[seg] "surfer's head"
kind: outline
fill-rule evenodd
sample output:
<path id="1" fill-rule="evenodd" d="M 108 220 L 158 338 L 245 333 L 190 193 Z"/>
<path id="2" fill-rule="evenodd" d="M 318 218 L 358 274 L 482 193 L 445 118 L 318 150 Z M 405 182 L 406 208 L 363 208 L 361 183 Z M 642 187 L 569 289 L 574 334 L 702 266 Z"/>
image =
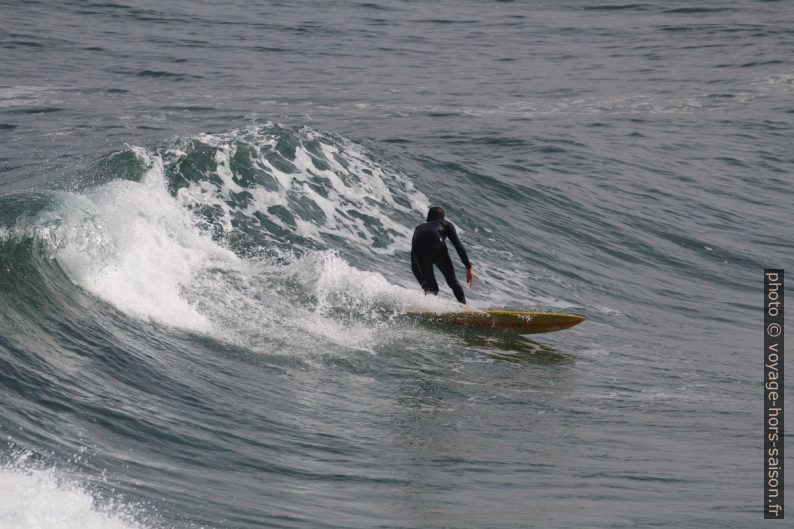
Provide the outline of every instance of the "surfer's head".
<path id="1" fill-rule="evenodd" d="M 435 220 L 444 219 L 445 217 L 445 212 L 443 208 L 436 206 L 429 208 L 426 220 L 428 222 Z"/>

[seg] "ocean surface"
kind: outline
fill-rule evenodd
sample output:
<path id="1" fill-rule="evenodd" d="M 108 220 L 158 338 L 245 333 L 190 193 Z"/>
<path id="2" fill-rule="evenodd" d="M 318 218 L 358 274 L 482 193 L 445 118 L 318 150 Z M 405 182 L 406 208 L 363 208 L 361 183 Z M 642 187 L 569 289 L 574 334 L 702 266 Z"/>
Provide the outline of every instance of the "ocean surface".
<path id="1" fill-rule="evenodd" d="M 794 3 L 782 1 L 385 1 L 0 1 L 0 529 L 309 528 L 745 528 L 762 526 L 762 268 L 794 268 Z M 523 337 L 456 330 L 412 321 L 407 310 L 454 310 L 454 298 L 444 285 L 438 297 L 424 296 L 409 271 L 410 235 L 430 205 L 443 205 L 469 252 L 477 279 L 465 292 L 474 307 L 574 312 L 589 319 L 569 331 Z"/>

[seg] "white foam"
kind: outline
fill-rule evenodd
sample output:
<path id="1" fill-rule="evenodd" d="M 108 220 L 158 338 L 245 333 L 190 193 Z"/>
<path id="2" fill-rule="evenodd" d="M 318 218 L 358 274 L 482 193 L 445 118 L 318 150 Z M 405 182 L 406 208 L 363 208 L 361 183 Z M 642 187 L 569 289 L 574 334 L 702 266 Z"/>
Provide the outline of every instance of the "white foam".
<path id="1" fill-rule="evenodd" d="M 331 250 L 307 253 L 284 264 L 265 261 L 249 263 L 235 281 L 228 276 L 217 278 L 218 284 L 203 283 L 203 288 L 210 288 L 213 293 L 202 296 L 213 304 L 211 310 L 218 331 L 226 339 L 250 349 L 290 355 L 323 354 L 332 351 L 317 347 L 318 343 L 331 344 L 347 349 L 372 351 L 381 345 L 405 336 L 406 329 L 400 325 L 398 316 L 408 310 L 435 311 L 441 312 L 459 309 L 459 305 L 451 300 L 424 295 L 419 289 L 408 289 L 391 283 L 380 273 L 357 270 Z M 273 349 L 272 340 L 278 340 L 286 345 Z"/>
<path id="2" fill-rule="evenodd" d="M 66 230 L 60 228 L 55 255 L 60 264 L 75 283 L 129 315 L 192 331 L 208 332 L 212 329 L 210 320 L 196 309 L 195 300 L 186 298 L 185 289 L 202 269 L 214 266 L 233 266 L 237 259 L 232 252 L 222 248 L 198 230 L 190 213 L 181 208 L 166 191 L 162 170 L 162 163 L 139 152 L 152 166 L 141 182 L 117 180 L 100 187 L 85 195 L 85 209 L 67 213 Z"/>
<path id="3" fill-rule="evenodd" d="M 141 527 L 124 507 L 115 506 L 103 507 L 98 506 L 95 497 L 83 487 L 66 479 L 59 478 L 54 470 L 27 470 L 3 468 L 0 471 L 0 528 L 7 529 L 140 529 Z"/>
<path id="4" fill-rule="evenodd" d="M 269 125 L 223 134 L 201 134 L 193 140 L 216 149 L 214 174 L 222 180 L 220 186 L 208 179 L 194 182 L 178 191 L 177 197 L 182 204 L 189 207 L 211 205 L 223 212 L 221 223 L 227 231 L 231 230 L 231 218 L 235 215 L 243 215 L 253 219 L 257 213 L 282 228 L 288 228 L 280 218 L 268 210 L 276 206 L 289 212 L 294 220 L 297 234 L 325 246 L 327 242 L 324 235 L 348 240 L 354 245 L 379 254 L 391 254 L 409 247 L 411 230 L 393 218 L 394 214 L 422 215 L 429 206 L 428 198 L 417 190 L 407 178 L 378 164 L 353 143 L 337 138 L 331 139 L 313 131 L 301 129 L 293 158 L 286 161 L 295 168 L 295 172 L 287 172 L 276 167 L 266 158 L 278 142 Z M 230 167 L 230 161 L 242 144 L 252 153 L 251 165 L 273 177 L 278 187 L 274 190 L 255 185 L 244 188 L 235 182 Z M 302 219 L 294 196 L 300 196 L 303 204 L 310 201 L 323 213 L 323 219 Z M 180 163 L 190 149 L 185 145 L 176 145 L 165 152 L 170 164 Z M 360 215 L 378 219 L 380 239 L 389 241 L 384 245 L 376 246 L 373 234 L 361 219 Z M 253 199 L 241 210 L 230 204 L 232 194 L 245 190 Z M 328 168 L 321 167 L 306 146 L 311 143 L 318 147 Z M 329 183 L 318 188 L 316 184 L 318 178 Z"/>
<path id="5" fill-rule="evenodd" d="M 301 278 L 308 290 L 313 291 L 317 299 L 317 309 L 321 311 L 341 307 L 364 314 L 377 308 L 402 312 L 407 310 L 445 312 L 460 309 L 459 304 L 453 300 L 434 296 L 425 296 L 418 288 L 410 289 L 391 283 L 380 273 L 359 270 L 351 266 L 334 252 L 326 251 L 310 254 L 291 265 L 297 276 Z M 285 272 L 289 273 L 289 267 Z"/>
<path id="6" fill-rule="evenodd" d="M 380 273 L 357 270 L 333 252 L 317 252 L 297 261 L 292 265 L 308 291 L 312 292 L 317 301 L 311 317 L 306 320 L 306 330 L 340 345 L 369 350 L 380 344 L 405 337 L 406 330 L 395 323 L 394 317 L 408 311 L 422 311 L 445 312 L 460 310 L 460 305 L 452 299 L 425 295 L 418 289 L 409 289 L 391 283 Z M 341 310 L 343 315 L 333 316 Z"/>

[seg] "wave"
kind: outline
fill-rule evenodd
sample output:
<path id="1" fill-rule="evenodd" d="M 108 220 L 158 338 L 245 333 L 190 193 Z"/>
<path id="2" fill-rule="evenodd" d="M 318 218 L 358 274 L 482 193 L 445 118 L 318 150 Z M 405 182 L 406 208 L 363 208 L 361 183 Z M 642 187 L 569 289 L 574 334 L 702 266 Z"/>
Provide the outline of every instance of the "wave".
<path id="1" fill-rule="evenodd" d="M 254 350 L 279 351 L 301 349 L 295 344 L 320 338 L 338 346 L 367 349 L 389 335 L 396 315 L 410 308 L 447 310 L 456 306 L 448 300 L 423 297 L 418 289 L 408 289 L 388 281 L 382 273 L 355 268 L 347 259 L 372 263 L 377 268 L 394 269 L 394 252 L 408 251 L 408 222 L 421 217 L 428 202 L 406 177 L 378 162 L 377 157 L 346 140 L 302 128 L 290 129 L 271 124 L 232 133 L 184 138 L 155 150 L 133 147 L 106 157 L 83 175 L 86 184 L 80 193 L 58 192 L 12 195 L 0 199 L 7 214 L 0 221 L 4 260 L 15 259 L 21 276 L 35 272 L 41 283 L 41 299 L 57 298 L 63 306 L 91 306 L 98 300 L 113 310 L 94 309 L 99 320 L 126 318 L 199 334 Z M 29 284 L 16 297 L 23 304 L 31 294 Z"/>
<path id="2" fill-rule="evenodd" d="M 423 295 L 420 289 L 402 287 L 391 275 L 405 267 L 400 252 L 407 249 L 408 226 L 423 215 L 428 201 L 405 176 L 365 149 L 344 139 L 308 130 L 268 125 L 242 131 L 178 139 L 160 148 L 131 147 L 109 155 L 80 173 L 76 191 L 25 192 L 0 196 L 0 428 L 13 453 L 27 449 L 49 465 L 46 469 L 27 460 L 0 466 L 0 527 L 159 527 L 156 508 L 138 507 L 130 501 L 150 498 L 131 484 L 136 471 L 164 472 L 145 456 L 162 448 L 165 460 L 189 444 L 196 453 L 186 464 L 198 467 L 225 449 L 227 409 L 242 406 L 241 418 L 258 412 L 227 390 L 241 384 L 261 385 L 267 399 L 267 382 L 245 379 L 251 365 L 266 365 L 278 374 L 287 366 L 345 365 L 357 370 L 388 364 L 395 342 L 421 360 L 424 352 L 447 339 L 407 323 L 401 316 L 407 309 L 448 310 L 458 307 L 452 300 Z M 269 410 L 260 410 L 276 428 L 279 444 L 292 442 L 292 418 L 273 419 Z M 96 460 L 76 462 L 74 472 L 63 472 L 59 463 L 89 447 L 96 446 Z M 101 447 L 106 439 L 120 439 L 143 452 L 110 453 Z M 96 475 L 96 468 L 108 468 L 107 483 L 80 477 Z M 130 499 L 112 492 L 119 486 Z M 192 485 L 179 481 L 179 491 Z"/>

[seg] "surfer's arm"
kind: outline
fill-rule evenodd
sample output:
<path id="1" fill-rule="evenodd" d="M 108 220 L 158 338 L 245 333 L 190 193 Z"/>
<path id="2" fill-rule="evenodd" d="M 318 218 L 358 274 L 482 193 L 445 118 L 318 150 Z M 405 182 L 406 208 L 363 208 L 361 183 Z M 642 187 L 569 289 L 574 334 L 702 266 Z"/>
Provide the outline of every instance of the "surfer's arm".
<path id="1" fill-rule="evenodd" d="M 447 237 L 451 241 L 457 252 L 466 269 L 468 270 L 472 268 L 472 266 L 468 258 L 467 253 L 460 240 L 458 236 L 455 228 L 453 224 L 449 222 L 446 222 Z"/>

